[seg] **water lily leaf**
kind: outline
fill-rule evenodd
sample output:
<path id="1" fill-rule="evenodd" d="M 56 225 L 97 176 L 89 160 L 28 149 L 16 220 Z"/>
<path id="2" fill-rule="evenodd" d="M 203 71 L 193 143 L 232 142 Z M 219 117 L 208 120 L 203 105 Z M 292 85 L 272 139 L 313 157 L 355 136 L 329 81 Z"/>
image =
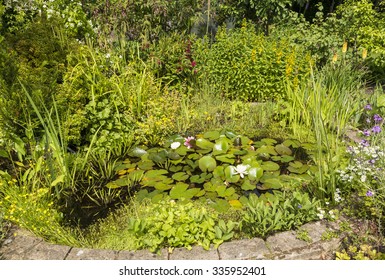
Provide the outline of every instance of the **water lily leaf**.
<path id="1" fill-rule="evenodd" d="M 168 151 L 167 154 L 168 158 L 172 160 L 177 160 L 181 158 L 181 157 L 177 152 L 173 151 Z"/>
<path id="2" fill-rule="evenodd" d="M 253 190 L 257 187 L 256 186 L 255 184 L 251 184 L 250 181 L 251 180 L 244 180 L 244 181 L 241 187 L 244 190 Z"/>
<path id="3" fill-rule="evenodd" d="M 236 137 L 236 134 L 230 131 L 226 131 L 225 134 L 226 137 L 230 139 L 232 139 Z"/>
<path id="4" fill-rule="evenodd" d="M 202 156 L 196 153 L 191 153 L 193 154 L 190 154 L 186 157 L 189 159 L 193 160 L 197 160 Z"/>
<path id="5" fill-rule="evenodd" d="M 155 164 L 154 163 L 153 161 L 148 160 L 146 161 L 142 161 L 138 162 L 138 168 L 142 170 L 151 170 Z"/>
<path id="6" fill-rule="evenodd" d="M 172 136 L 165 141 L 164 149 L 165 148 L 169 148 L 172 143 L 175 142 L 180 142 L 183 146 L 183 144 L 185 140 L 183 136 L 179 135 L 174 135 Z"/>
<path id="7" fill-rule="evenodd" d="M 292 155 L 292 153 L 291 149 L 286 146 L 282 144 L 279 144 L 275 146 L 275 151 L 280 155 L 288 155 L 288 156 Z"/>
<path id="8" fill-rule="evenodd" d="M 294 160 L 294 157 L 292 156 L 285 155 L 281 157 L 281 162 L 285 163 L 290 162 Z"/>
<path id="9" fill-rule="evenodd" d="M 237 175 L 236 168 L 233 166 L 227 166 L 224 171 L 225 173 L 225 177 L 227 182 L 234 183 L 238 182 L 241 176 Z"/>
<path id="10" fill-rule="evenodd" d="M 151 202 L 155 204 L 158 203 L 164 199 L 164 194 L 162 193 L 160 193 L 155 195 L 151 198 Z"/>
<path id="11" fill-rule="evenodd" d="M 204 150 L 212 150 L 212 149 L 214 145 L 215 144 L 203 138 L 200 138 L 196 140 L 196 145 L 200 148 Z"/>
<path id="12" fill-rule="evenodd" d="M 172 199 L 179 199 L 183 197 L 188 187 L 188 184 L 180 182 L 179 182 L 174 186 L 172 188 L 169 194 Z"/>
<path id="13" fill-rule="evenodd" d="M 184 172 L 178 172 L 176 173 L 171 177 L 175 180 L 178 181 L 186 181 L 189 177 L 189 175 Z"/>
<path id="14" fill-rule="evenodd" d="M 258 181 L 263 175 L 263 168 L 259 167 L 251 167 L 250 169 L 249 167 L 248 174 L 248 178 L 252 181 Z"/>
<path id="15" fill-rule="evenodd" d="M 169 169 L 170 171 L 175 173 L 181 171 L 183 167 L 184 166 L 178 165 L 172 165 L 174 166 L 170 166 Z"/>
<path id="16" fill-rule="evenodd" d="M 278 142 L 274 139 L 268 138 L 264 138 L 260 140 L 261 142 L 265 143 L 265 145 L 271 146 L 277 143 Z"/>
<path id="17" fill-rule="evenodd" d="M 220 136 L 220 132 L 218 131 L 210 131 L 206 132 L 203 136 L 205 138 L 211 140 L 217 140 Z"/>
<path id="18" fill-rule="evenodd" d="M 219 155 L 215 157 L 218 161 L 225 162 L 225 163 L 234 164 L 235 160 L 235 156 L 232 154 L 227 154 L 223 155 Z"/>
<path id="19" fill-rule="evenodd" d="M 287 147 L 297 148 L 300 147 L 300 142 L 298 140 L 288 139 L 286 140 L 282 143 L 282 144 L 286 146 Z"/>
<path id="20" fill-rule="evenodd" d="M 196 150 L 198 153 L 203 154 L 207 154 L 211 152 L 213 150 L 209 149 L 200 149 Z"/>
<path id="21" fill-rule="evenodd" d="M 198 191 L 195 195 L 195 197 L 201 197 L 205 195 L 206 193 L 206 191 L 201 189 L 199 189 L 199 193 Z"/>
<path id="22" fill-rule="evenodd" d="M 290 171 L 292 173 L 301 174 L 305 173 L 309 168 L 307 165 L 303 165 L 303 166 L 298 168 L 291 166 L 290 166 L 287 168 L 289 172 Z"/>
<path id="23" fill-rule="evenodd" d="M 166 150 L 162 150 L 160 151 L 155 153 L 151 153 L 148 155 L 148 159 L 151 160 L 156 163 L 162 163 L 166 162 L 168 155 Z"/>
<path id="24" fill-rule="evenodd" d="M 128 163 L 130 162 L 126 163 L 118 164 L 114 169 L 114 171 L 118 171 L 117 172 L 121 170 L 127 169 L 131 169 L 131 168 L 135 169 L 137 165 L 136 163 Z"/>
<path id="25" fill-rule="evenodd" d="M 135 147 L 127 154 L 131 157 L 139 157 L 137 158 L 141 157 L 147 153 L 147 151 L 142 148 L 139 147 Z"/>
<path id="26" fill-rule="evenodd" d="M 263 183 L 263 187 L 271 189 L 278 189 L 282 188 L 283 185 L 281 181 L 277 178 L 272 178 L 265 180 L 265 182 Z"/>
<path id="27" fill-rule="evenodd" d="M 213 149 L 213 155 L 217 155 L 224 154 L 228 151 L 229 147 L 229 144 L 227 140 L 223 138 L 221 138 L 214 144 Z"/>
<path id="28" fill-rule="evenodd" d="M 161 175 L 163 175 L 168 173 L 168 171 L 164 169 L 158 169 L 156 170 L 150 170 L 145 173 L 145 177 L 148 178 L 155 178 Z"/>
<path id="29" fill-rule="evenodd" d="M 217 186 L 215 191 L 216 191 L 219 197 L 225 197 L 226 187 L 223 183 L 222 185 L 218 186 Z"/>
<path id="30" fill-rule="evenodd" d="M 149 194 L 147 189 L 142 189 L 140 190 L 136 193 L 135 198 L 140 202 L 144 200 L 144 199 L 148 197 Z"/>
<path id="31" fill-rule="evenodd" d="M 201 184 L 205 181 L 205 177 L 203 177 L 199 175 L 194 175 L 190 177 L 190 182 L 192 183 Z"/>
<path id="32" fill-rule="evenodd" d="M 256 151 L 257 154 L 265 154 L 274 155 L 278 155 L 278 154 L 274 148 L 273 146 L 263 146 L 259 148 Z"/>
<path id="33" fill-rule="evenodd" d="M 243 207 L 242 203 L 238 200 L 230 200 L 228 201 L 231 206 L 232 207 L 236 209 L 242 209 Z"/>
<path id="34" fill-rule="evenodd" d="M 196 197 L 199 192 L 200 194 L 201 189 L 197 188 L 190 188 L 192 189 L 188 189 L 183 193 L 183 197 L 187 199 L 190 199 L 194 197 L 195 195 Z"/>
<path id="35" fill-rule="evenodd" d="M 211 205 L 213 206 L 212 207 L 216 210 L 221 213 L 227 212 L 231 206 L 230 206 L 229 202 L 223 199 L 217 199 L 215 203 Z"/>
<path id="36" fill-rule="evenodd" d="M 215 184 L 214 186 L 212 182 L 205 182 L 203 186 L 205 191 L 210 192 L 215 192 L 216 188 Z"/>
<path id="37" fill-rule="evenodd" d="M 172 184 L 167 184 L 163 182 L 159 182 L 155 183 L 153 187 L 157 190 L 163 191 L 170 190 L 172 188 Z"/>
<path id="38" fill-rule="evenodd" d="M 185 146 L 183 145 L 182 145 L 178 147 L 175 151 L 178 155 L 183 156 L 185 156 L 187 153 L 189 149 Z"/>
<path id="39" fill-rule="evenodd" d="M 224 168 L 221 164 L 220 166 L 218 166 L 214 169 L 213 174 L 214 178 L 220 178 L 224 179 L 225 176 L 224 172 Z"/>
<path id="40" fill-rule="evenodd" d="M 203 156 L 199 161 L 199 168 L 204 172 L 208 171 L 211 172 L 215 169 L 217 165 L 215 159 L 213 157 L 209 156 Z"/>
<path id="41" fill-rule="evenodd" d="M 265 161 L 267 162 L 263 162 L 261 166 L 264 169 L 262 170 L 269 171 L 276 171 L 280 169 L 280 167 L 277 163 L 270 161 Z"/>

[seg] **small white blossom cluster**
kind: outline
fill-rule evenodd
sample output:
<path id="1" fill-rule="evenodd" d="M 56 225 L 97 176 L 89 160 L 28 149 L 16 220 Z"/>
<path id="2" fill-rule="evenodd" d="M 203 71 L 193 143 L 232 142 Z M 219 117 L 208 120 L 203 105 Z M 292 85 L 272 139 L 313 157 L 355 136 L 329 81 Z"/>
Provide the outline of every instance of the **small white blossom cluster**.
<path id="1" fill-rule="evenodd" d="M 377 146 L 372 146 L 362 145 L 354 147 L 349 147 L 347 151 L 352 157 L 351 162 L 345 170 L 341 170 L 337 171 L 339 173 L 340 179 L 344 182 L 350 183 L 357 180 L 363 183 L 367 182 L 373 178 L 375 178 L 375 174 L 379 171 L 381 171 L 378 165 L 380 159 L 384 158 L 385 153 Z"/>
<path id="2" fill-rule="evenodd" d="M 319 207 L 317 209 L 318 211 L 317 215 L 320 220 L 327 219 L 331 220 L 335 220 L 336 219 L 336 215 L 334 210 L 328 210 L 330 211 L 326 212 L 327 211 Z"/>
<path id="3" fill-rule="evenodd" d="M 335 202 L 339 202 L 342 201 L 341 192 L 339 188 L 336 188 L 336 190 L 334 194 L 334 198 Z"/>

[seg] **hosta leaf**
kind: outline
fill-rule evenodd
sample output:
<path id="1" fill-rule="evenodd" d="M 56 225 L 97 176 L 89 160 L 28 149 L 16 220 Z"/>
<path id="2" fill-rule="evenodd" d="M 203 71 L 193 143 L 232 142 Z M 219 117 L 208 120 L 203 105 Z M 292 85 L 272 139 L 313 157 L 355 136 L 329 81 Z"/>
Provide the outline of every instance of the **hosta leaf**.
<path id="1" fill-rule="evenodd" d="M 211 172 L 215 169 L 217 165 L 215 159 L 213 157 L 209 156 L 203 156 L 199 161 L 199 167 L 203 172 L 207 172 L 207 171 Z"/>

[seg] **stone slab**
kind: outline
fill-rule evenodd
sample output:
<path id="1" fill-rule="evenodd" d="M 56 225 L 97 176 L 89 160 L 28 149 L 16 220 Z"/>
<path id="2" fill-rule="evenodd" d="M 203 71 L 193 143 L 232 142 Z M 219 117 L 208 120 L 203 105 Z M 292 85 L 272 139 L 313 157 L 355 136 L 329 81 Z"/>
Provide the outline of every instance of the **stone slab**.
<path id="1" fill-rule="evenodd" d="M 318 221 L 319 222 L 309 223 L 304 225 L 300 227 L 300 230 L 304 230 L 307 231 L 312 243 L 319 242 L 322 240 L 322 236 L 323 234 L 327 229 L 326 225 Z"/>
<path id="2" fill-rule="evenodd" d="M 72 248 L 69 253 L 65 259 L 68 260 L 115 260 L 117 255 L 117 251 L 106 250 L 98 249 L 88 249 L 76 248 Z"/>
<path id="3" fill-rule="evenodd" d="M 220 245 L 218 249 L 220 260 L 245 260 L 250 259 L 259 260 L 266 259 L 270 258 L 270 252 L 263 240 L 258 238 L 253 239 L 235 240 L 230 242 L 226 242 Z"/>
<path id="4" fill-rule="evenodd" d="M 25 253 L 23 259 L 28 260 L 64 260 L 67 255 L 70 251 L 72 247 L 59 245 L 50 244 L 45 242 L 41 242 L 35 246 L 28 252 Z"/>
<path id="5" fill-rule="evenodd" d="M 167 249 L 163 249 L 161 250 L 160 250 L 159 254 L 153 253 L 148 250 L 128 251 L 119 251 L 117 254 L 116 259 L 119 260 L 168 260 L 168 251 Z"/>
<path id="6" fill-rule="evenodd" d="M 3 259 L 12 260 L 20 260 L 24 259 L 24 256 L 37 245 L 43 241 L 43 239 L 34 237 L 27 234 L 23 231 L 17 231 L 4 240 L 2 247 L 0 249 L 0 255 Z"/>
<path id="7" fill-rule="evenodd" d="M 210 250 L 205 250 L 203 247 L 199 246 L 195 246 L 190 250 L 189 250 L 185 248 L 175 248 L 171 254 L 169 254 L 169 259 L 172 260 L 219 260 L 218 250 L 211 246 Z"/>
<path id="8" fill-rule="evenodd" d="M 296 232 L 292 231 L 286 231 L 288 232 L 284 232 L 276 234 L 272 236 L 268 237 L 266 243 L 270 250 L 278 253 L 282 253 L 291 252 L 295 250 L 299 250 L 308 247 L 309 245 L 308 243 L 302 240 L 299 240 L 296 236 Z"/>
<path id="9" fill-rule="evenodd" d="M 309 247 L 298 251 L 294 251 L 275 257 L 275 259 L 286 260 L 322 260 L 324 255 L 322 249 L 318 247 L 314 248 L 313 247 Z"/>

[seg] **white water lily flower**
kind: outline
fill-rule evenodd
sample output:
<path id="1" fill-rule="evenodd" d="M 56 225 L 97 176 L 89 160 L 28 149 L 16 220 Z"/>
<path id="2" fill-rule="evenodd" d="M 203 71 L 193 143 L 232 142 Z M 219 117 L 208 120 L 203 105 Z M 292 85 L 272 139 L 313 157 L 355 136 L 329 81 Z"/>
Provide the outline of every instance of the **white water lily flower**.
<path id="1" fill-rule="evenodd" d="M 250 166 L 248 165 L 246 165 L 240 164 L 235 167 L 236 174 L 239 174 L 241 178 L 245 178 L 243 177 L 248 174 L 248 173 L 247 169 L 248 170 Z"/>
<path id="2" fill-rule="evenodd" d="M 173 142 L 172 144 L 171 142 L 171 147 L 172 149 L 176 149 L 181 146 L 181 143 L 179 142 Z"/>

